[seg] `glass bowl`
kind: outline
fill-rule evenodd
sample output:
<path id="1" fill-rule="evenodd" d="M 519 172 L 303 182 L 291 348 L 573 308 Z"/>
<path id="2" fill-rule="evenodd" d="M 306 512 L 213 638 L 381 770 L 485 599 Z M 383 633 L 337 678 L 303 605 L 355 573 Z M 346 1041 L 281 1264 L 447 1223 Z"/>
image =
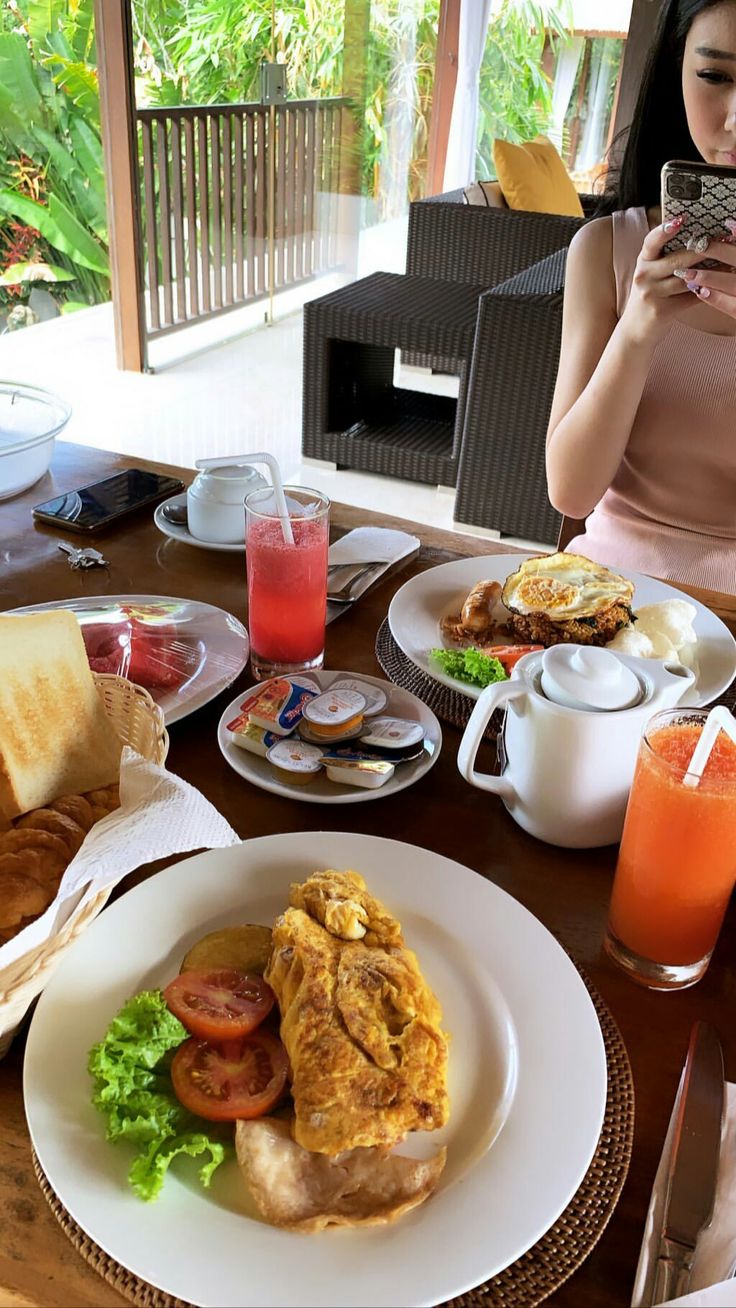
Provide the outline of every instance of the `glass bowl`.
<path id="1" fill-rule="evenodd" d="M 29 384 L 0 381 L 0 500 L 19 494 L 40 479 L 47 472 L 52 456 L 55 437 L 65 426 L 71 415 L 71 408 L 64 400 L 51 392 Z"/>

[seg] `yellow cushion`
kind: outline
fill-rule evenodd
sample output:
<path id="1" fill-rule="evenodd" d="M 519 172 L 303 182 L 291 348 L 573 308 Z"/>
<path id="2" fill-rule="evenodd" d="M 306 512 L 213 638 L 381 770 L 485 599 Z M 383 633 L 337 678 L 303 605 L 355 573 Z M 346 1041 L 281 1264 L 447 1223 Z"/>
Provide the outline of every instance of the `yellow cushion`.
<path id="1" fill-rule="evenodd" d="M 583 211 L 579 197 L 555 146 L 544 137 L 534 141 L 519 145 L 496 139 L 493 144 L 493 159 L 501 189 L 510 208 L 532 212 L 559 214 L 582 217 Z"/>

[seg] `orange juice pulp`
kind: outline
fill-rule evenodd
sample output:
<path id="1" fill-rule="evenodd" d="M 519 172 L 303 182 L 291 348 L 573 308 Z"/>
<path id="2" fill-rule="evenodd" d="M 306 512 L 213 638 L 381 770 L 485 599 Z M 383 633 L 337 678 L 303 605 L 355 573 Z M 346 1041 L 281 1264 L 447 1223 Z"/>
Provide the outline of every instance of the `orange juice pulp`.
<path id="1" fill-rule="evenodd" d="M 682 780 L 702 729 L 700 722 L 665 725 L 642 742 L 627 810 L 610 909 L 609 926 L 625 947 L 642 957 L 666 965 L 688 965 L 704 958 L 713 950 L 736 876 L 736 745 L 721 731 L 698 786 L 684 786 Z"/>

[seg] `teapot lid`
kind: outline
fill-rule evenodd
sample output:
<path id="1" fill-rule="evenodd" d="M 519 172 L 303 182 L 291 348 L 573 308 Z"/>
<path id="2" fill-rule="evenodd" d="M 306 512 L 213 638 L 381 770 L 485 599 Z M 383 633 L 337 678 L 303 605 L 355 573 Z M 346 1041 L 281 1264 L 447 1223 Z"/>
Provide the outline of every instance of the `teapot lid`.
<path id="1" fill-rule="evenodd" d="M 637 704 L 642 696 L 642 686 L 636 674 L 619 659 L 614 652 L 598 647 L 575 645 L 557 645 L 546 650 L 542 656 L 541 688 L 545 696 L 553 702 L 567 707 L 598 712 L 623 710 Z"/>

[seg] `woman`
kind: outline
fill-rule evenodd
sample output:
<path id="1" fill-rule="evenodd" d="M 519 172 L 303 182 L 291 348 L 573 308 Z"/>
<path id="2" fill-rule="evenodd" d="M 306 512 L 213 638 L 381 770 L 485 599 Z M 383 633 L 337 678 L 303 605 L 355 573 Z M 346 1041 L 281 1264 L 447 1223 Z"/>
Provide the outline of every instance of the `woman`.
<path id="1" fill-rule="evenodd" d="M 704 254 L 685 250 L 665 255 L 662 251 L 681 220 L 664 230 L 658 203 L 661 165 L 674 158 L 736 167 L 736 0 L 666 0 L 613 193 L 603 199 L 609 214 L 582 227 L 571 244 L 567 266 L 560 365 L 547 438 L 547 472 L 550 500 L 564 515 L 587 519 L 585 532 L 566 547 L 603 563 L 735 593 L 736 589 L 736 242 L 736 211 L 721 240 L 711 242 L 707 256 L 727 265 L 723 271 L 695 270 Z"/>

